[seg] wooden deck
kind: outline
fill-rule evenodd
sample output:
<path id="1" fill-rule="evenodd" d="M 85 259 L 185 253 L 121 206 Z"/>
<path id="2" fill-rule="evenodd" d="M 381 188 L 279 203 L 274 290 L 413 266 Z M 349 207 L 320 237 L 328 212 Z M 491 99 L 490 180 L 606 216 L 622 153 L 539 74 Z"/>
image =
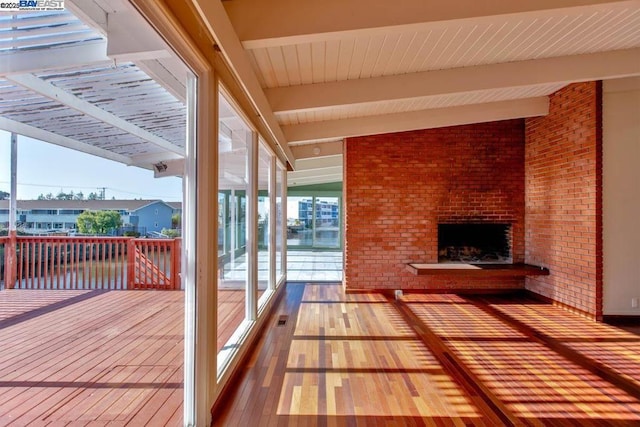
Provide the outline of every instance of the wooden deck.
<path id="1" fill-rule="evenodd" d="M 99 291 L 3 290 L 0 295 L 0 425 L 126 425 L 137 426 L 182 425 L 183 377 L 183 333 L 184 293 L 155 291 Z"/>
<path id="2" fill-rule="evenodd" d="M 640 425 L 640 336 L 625 330 L 587 320 L 553 306 L 521 297 L 461 297 L 453 295 L 407 295 L 397 302 L 380 294 L 344 294 L 340 284 L 288 284 L 286 295 L 272 316 L 258 346 L 229 393 L 214 414 L 216 425 L 285 426 L 427 426 L 435 425 L 620 426 Z"/>
<path id="3" fill-rule="evenodd" d="M 241 290 L 218 290 L 218 309 L 217 318 L 218 324 L 217 351 L 220 352 L 245 317 L 245 291 Z"/>

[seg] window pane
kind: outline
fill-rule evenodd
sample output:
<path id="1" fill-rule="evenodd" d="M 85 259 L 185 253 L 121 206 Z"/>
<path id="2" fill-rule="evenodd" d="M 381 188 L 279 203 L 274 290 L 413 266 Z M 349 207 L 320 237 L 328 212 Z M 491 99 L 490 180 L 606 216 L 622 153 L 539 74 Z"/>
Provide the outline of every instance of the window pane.
<path id="1" fill-rule="evenodd" d="M 267 288 L 269 283 L 270 273 L 270 235 L 272 231 L 270 229 L 270 180 L 271 162 L 272 154 L 260 143 L 259 148 L 258 171 L 258 295 L 262 295 Z"/>
<path id="2" fill-rule="evenodd" d="M 313 247 L 324 248 L 340 248 L 340 226 L 339 199 L 336 197 L 324 197 L 320 198 L 316 197 L 314 200 L 315 217 Z"/>
<path id="3" fill-rule="evenodd" d="M 288 215 L 287 224 L 287 246 L 311 247 L 313 244 L 313 235 L 312 231 L 313 219 L 313 197 L 288 197 L 287 202 Z"/>
<path id="4" fill-rule="evenodd" d="M 252 136 L 250 130 L 223 95 L 219 95 L 220 112 L 219 127 L 219 168 L 218 177 L 219 193 L 218 228 L 219 232 L 218 243 L 218 331 L 217 348 L 219 353 L 234 347 L 230 339 L 245 317 L 245 304 L 248 272 L 246 259 L 247 247 L 246 243 L 247 231 L 247 203 L 246 196 L 248 188 L 248 142 Z"/>
<path id="5" fill-rule="evenodd" d="M 283 242 L 284 215 L 283 210 L 283 177 L 285 172 L 282 166 L 278 162 L 277 166 L 276 177 L 276 221 L 276 249 L 276 283 L 279 282 L 283 275 L 283 251 L 284 247 Z"/>
<path id="6" fill-rule="evenodd" d="M 341 229 L 340 224 L 341 218 L 339 197 L 321 196 L 308 196 L 288 196 L 287 201 L 288 218 L 287 223 L 287 247 L 297 249 L 341 249 Z"/>
<path id="7" fill-rule="evenodd" d="M 223 256 L 229 249 L 229 240 L 228 242 L 230 214 L 228 208 L 229 192 L 218 192 L 218 256 Z"/>

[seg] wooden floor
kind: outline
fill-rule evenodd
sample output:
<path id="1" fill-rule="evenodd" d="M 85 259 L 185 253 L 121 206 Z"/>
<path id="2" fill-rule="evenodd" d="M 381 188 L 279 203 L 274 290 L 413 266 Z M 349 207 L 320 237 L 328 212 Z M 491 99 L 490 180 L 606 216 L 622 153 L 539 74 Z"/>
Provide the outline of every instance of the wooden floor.
<path id="1" fill-rule="evenodd" d="M 285 296 L 270 319 L 265 333 L 214 417 L 214 425 L 281 426 L 399 426 L 470 425 L 640 426 L 640 336 L 625 330 L 587 320 L 553 306 L 521 297 L 462 297 L 451 295 L 408 295 L 397 301 L 378 294 L 343 294 L 341 284 L 288 284 Z"/>
<path id="2" fill-rule="evenodd" d="M 0 294 L 0 426 L 88 425 L 175 426 L 182 425 L 183 377 L 183 337 L 184 293 L 176 291 L 58 291 L 2 290 Z"/>

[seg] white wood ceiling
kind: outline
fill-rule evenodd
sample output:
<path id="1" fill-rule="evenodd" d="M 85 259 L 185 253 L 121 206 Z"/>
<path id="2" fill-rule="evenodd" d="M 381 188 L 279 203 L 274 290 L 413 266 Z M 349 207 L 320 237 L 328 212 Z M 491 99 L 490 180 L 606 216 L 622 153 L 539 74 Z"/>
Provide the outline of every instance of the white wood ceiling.
<path id="1" fill-rule="evenodd" d="M 224 1 L 194 0 L 231 66 L 244 82 L 266 122 L 276 121 L 285 141 L 293 148 L 301 144 L 317 149 L 295 150 L 298 170 L 289 176 L 298 185 L 341 180 L 339 157 L 324 158 L 322 147 L 344 137 L 540 115 L 547 114 L 549 95 L 572 82 L 623 77 L 640 74 L 640 1 L 572 0 L 521 0 L 512 2 L 465 0 L 446 2 L 438 0 L 405 0 L 398 2 L 375 0 L 328 0 L 324 2 L 276 0 L 230 0 Z"/>
<path id="2" fill-rule="evenodd" d="M 634 48 L 640 44 L 640 10 L 625 3 L 607 8 L 576 8 L 561 10 L 554 14 L 546 13 L 525 14 L 521 16 L 503 15 L 486 19 L 428 23 L 420 26 L 410 25 L 393 28 L 385 32 L 306 43 L 286 44 L 253 48 L 258 43 L 246 43 L 248 53 L 262 86 L 267 88 L 367 78 L 480 65 Z M 229 5 L 244 0 L 232 0 Z"/>

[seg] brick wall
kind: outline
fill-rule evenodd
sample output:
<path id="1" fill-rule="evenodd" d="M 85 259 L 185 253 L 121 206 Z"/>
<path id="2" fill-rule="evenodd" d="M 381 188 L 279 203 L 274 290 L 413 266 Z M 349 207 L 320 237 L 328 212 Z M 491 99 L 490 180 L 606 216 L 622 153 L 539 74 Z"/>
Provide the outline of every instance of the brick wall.
<path id="1" fill-rule="evenodd" d="M 406 264 L 412 262 L 437 263 L 437 223 L 465 222 L 512 223 L 512 245 L 514 262 L 522 262 L 524 258 L 524 120 L 512 120 L 498 122 L 353 138 L 345 140 L 344 173 L 345 223 L 345 287 L 353 289 L 442 289 L 521 288 L 524 280 L 486 280 L 415 276 L 406 270 Z"/>
<path id="2" fill-rule="evenodd" d="M 550 97 L 550 111 L 548 116 L 526 120 L 526 203 L 525 260 L 529 263 L 549 267 L 551 276 L 526 278 L 527 289 L 596 317 L 602 317 L 602 191 L 601 83 L 593 82 L 569 85 Z"/>

